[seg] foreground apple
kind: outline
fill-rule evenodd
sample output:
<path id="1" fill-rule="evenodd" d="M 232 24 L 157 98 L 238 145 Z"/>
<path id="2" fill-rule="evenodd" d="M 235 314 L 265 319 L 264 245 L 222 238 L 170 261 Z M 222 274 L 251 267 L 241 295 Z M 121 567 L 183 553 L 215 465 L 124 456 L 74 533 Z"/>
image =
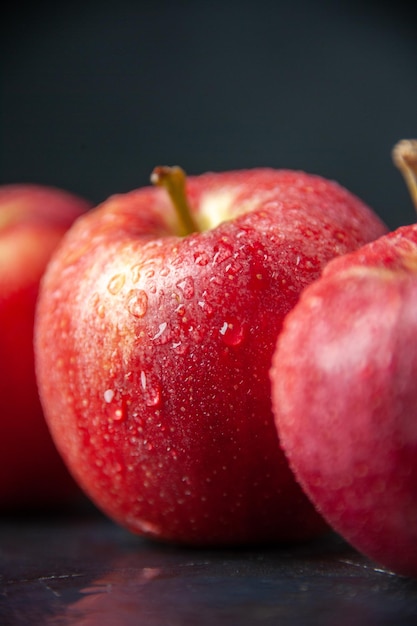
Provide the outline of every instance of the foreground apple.
<path id="1" fill-rule="evenodd" d="M 77 481 L 100 508 L 130 530 L 156 538 L 191 544 L 224 544 L 297 539 L 318 533 L 324 527 L 321 519 L 297 485 L 280 450 L 271 411 L 268 373 L 275 341 L 286 313 L 293 307 L 302 289 L 319 275 L 324 265 L 333 257 L 387 232 L 380 220 L 356 198 L 334 183 L 302 173 L 264 169 L 189 177 L 187 182 L 181 168 L 156 168 L 151 179 L 156 185 L 113 197 L 75 224 L 50 264 L 43 283 L 36 325 L 37 370 L 41 398 L 56 443 Z"/>
<path id="2" fill-rule="evenodd" d="M 22 184 L 0 186 L 0 402 L 1 406 L 0 427 L 0 510 L 18 507 L 48 505 L 62 499 L 72 484 L 67 471 L 55 448 L 44 420 L 36 386 L 33 349 L 33 325 L 39 282 L 51 254 L 64 233 L 76 218 L 88 208 L 87 202 L 64 191 L 39 185 Z"/>
<path id="3" fill-rule="evenodd" d="M 358 549 L 382 565 L 400 574 L 417 576 L 417 225 L 405 226 L 357 251 L 329 263 L 320 279 L 304 291 L 297 306 L 286 318 L 274 357 L 271 373 L 273 403 L 280 439 L 300 483 L 330 524 Z M 417 142 L 401 142 L 395 152 L 397 162 L 406 172 L 406 176 L 417 200 Z"/>

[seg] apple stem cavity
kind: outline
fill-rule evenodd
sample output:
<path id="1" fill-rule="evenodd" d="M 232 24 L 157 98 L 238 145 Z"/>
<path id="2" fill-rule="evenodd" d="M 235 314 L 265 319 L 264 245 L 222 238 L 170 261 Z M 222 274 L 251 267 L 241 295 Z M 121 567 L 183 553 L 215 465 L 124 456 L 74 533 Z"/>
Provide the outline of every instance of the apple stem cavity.
<path id="1" fill-rule="evenodd" d="M 186 175 L 183 169 L 178 166 L 156 166 L 151 175 L 151 180 L 152 184 L 165 188 L 175 208 L 178 220 L 178 235 L 184 236 L 201 231 L 193 217 L 186 193 Z"/>
<path id="2" fill-rule="evenodd" d="M 395 145 L 392 154 L 393 160 L 395 165 L 399 169 L 403 176 L 407 186 L 416 210 L 417 212 L 417 139 L 411 140 L 401 140 Z"/>

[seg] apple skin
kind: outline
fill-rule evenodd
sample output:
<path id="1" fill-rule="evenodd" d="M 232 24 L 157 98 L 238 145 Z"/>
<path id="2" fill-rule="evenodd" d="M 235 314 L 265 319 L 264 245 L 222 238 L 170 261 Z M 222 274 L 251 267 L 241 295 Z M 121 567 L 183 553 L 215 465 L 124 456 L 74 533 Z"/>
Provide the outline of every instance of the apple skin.
<path id="1" fill-rule="evenodd" d="M 44 419 L 36 385 L 33 346 L 33 330 L 36 301 L 40 280 L 51 254 L 64 233 L 77 217 L 91 206 L 86 201 L 68 192 L 47 186 L 21 183 L 0 186 L 0 421 L 0 509 L 4 511 L 19 508 L 52 506 L 65 498 L 69 492 L 75 493 L 75 487 L 55 447 Z"/>
<path id="2" fill-rule="evenodd" d="M 175 213 L 165 189 L 148 187 L 112 197 L 76 223 L 51 261 L 45 276 L 37 313 L 36 346 L 38 382 L 45 413 L 56 444 L 77 481 L 99 508 L 130 531 L 158 539 L 191 545 L 238 544 L 296 540 L 322 532 L 325 524 L 298 486 L 279 447 L 270 404 L 269 369 L 275 341 L 285 315 L 295 304 L 302 289 L 319 275 L 327 261 L 385 233 L 386 228 L 370 208 L 336 184 L 305 173 L 260 169 L 240 172 L 213 173 L 187 178 L 187 194 L 193 215 L 207 230 L 182 237 L 177 236 Z"/>
<path id="3" fill-rule="evenodd" d="M 329 263 L 320 279 L 304 291 L 297 305 L 287 317 L 274 354 L 271 372 L 273 407 L 280 440 L 300 484 L 330 525 L 356 548 L 379 564 L 399 574 L 417 577 L 417 233 L 417 225 L 402 227 L 357 251 Z"/>

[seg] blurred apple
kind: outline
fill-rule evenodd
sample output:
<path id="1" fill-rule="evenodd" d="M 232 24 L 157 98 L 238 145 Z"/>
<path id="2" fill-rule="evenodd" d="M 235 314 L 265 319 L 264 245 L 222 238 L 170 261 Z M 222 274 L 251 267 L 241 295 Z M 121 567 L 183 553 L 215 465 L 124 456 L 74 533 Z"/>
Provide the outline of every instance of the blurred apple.
<path id="1" fill-rule="evenodd" d="M 287 317 L 274 354 L 271 372 L 273 407 L 281 442 L 299 482 L 331 526 L 356 548 L 381 565 L 397 573 L 417 577 L 417 224 L 404 226 L 353 252 L 333 260 L 328 264 L 319 280 L 306 288 L 296 306 Z M 400 142 L 394 154 L 403 171 L 417 202 L 417 142 Z"/>
<path id="2" fill-rule="evenodd" d="M 90 207 L 87 201 L 62 190 L 33 184 L 13 184 L 0 187 L 0 510 L 49 505 L 63 498 L 69 490 L 74 490 L 73 483 L 54 446 L 44 419 L 37 390 L 34 367 L 33 342 L 34 313 L 40 281 L 50 256 L 65 232 L 75 219 Z"/>

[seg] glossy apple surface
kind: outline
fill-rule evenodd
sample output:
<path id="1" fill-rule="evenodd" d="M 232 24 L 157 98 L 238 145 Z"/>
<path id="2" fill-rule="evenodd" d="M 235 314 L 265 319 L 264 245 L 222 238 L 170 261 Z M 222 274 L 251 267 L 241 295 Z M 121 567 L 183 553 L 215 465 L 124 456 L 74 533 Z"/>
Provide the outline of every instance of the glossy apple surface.
<path id="1" fill-rule="evenodd" d="M 319 275 L 327 261 L 386 232 L 385 226 L 362 202 L 334 183 L 304 173 L 263 169 L 190 177 L 185 185 L 192 221 L 199 231 L 182 236 L 175 210 L 164 188 L 148 187 L 111 198 L 76 223 L 48 267 L 39 304 L 36 331 L 37 372 L 43 404 L 53 436 L 71 471 L 94 502 L 108 515 L 132 531 L 163 540 L 204 545 L 293 540 L 311 536 L 323 529 L 323 522 L 296 483 L 279 445 L 272 416 L 268 372 L 276 338 L 286 313 L 294 306 L 302 289 Z"/>
<path id="2" fill-rule="evenodd" d="M 82 199 L 61 190 L 37 185 L 21 184 L 0 186 L 0 440 L 0 509 L 45 505 L 60 500 L 71 484 L 68 473 L 58 454 L 48 431 L 43 415 L 36 386 L 33 347 L 33 330 L 35 306 L 40 280 L 51 254 L 64 233 L 73 222 L 89 205 Z"/>

